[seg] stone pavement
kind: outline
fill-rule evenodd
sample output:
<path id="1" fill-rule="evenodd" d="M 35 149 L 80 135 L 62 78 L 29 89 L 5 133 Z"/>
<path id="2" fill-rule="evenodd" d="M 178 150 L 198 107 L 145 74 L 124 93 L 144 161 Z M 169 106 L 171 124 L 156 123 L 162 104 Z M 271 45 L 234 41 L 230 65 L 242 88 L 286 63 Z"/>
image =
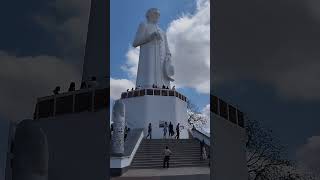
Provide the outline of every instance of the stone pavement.
<path id="1" fill-rule="evenodd" d="M 115 180 L 160 180 L 164 179 L 169 180 L 180 180 L 178 179 L 185 180 L 209 180 L 210 178 L 210 168 L 208 167 L 179 167 L 181 168 L 157 169 L 130 169 L 124 174 L 120 177 L 115 177 L 110 179 Z"/>

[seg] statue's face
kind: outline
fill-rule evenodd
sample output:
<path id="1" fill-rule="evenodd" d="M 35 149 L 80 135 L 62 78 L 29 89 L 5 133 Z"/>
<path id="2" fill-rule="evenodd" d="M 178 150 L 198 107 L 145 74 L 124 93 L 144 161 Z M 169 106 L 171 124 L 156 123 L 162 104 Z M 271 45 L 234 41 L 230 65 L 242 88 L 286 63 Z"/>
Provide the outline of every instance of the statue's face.
<path id="1" fill-rule="evenodd" d="M 155 24 L 156 23 L 158 22 L 160 16 L 160 12 L 157 10 L 153 11 L 151 11 L 148 15 L 148 21 Z"/>

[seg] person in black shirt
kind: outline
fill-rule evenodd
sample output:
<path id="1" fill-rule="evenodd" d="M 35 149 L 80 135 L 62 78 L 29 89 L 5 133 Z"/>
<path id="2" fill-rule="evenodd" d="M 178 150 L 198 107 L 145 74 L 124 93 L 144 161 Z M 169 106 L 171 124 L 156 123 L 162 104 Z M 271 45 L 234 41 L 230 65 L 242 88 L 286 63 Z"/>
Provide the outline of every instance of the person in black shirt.
<path id="1" fill-rule="evenodd" d="M 60 88 L 60 86 L 57 86 L 53 91 L 54 95 L 55 95 L 59 94 Z"/>
<path id="2" fill-rule="evenodd" d="M 110 140 L 113 134 L 113 124 L 111 124 L 110 131 Z"/>
<path id="3" fill-rule="evenodd" d="M 176 133 L 176 139 L 177 139 L 181 138 L 179 137 L 180 135 L 179 122 L 176 127 L 176 131 L 177 135 Z"/>
<path id="4" fill-rule="evenodd" d="M 171 138 L 174 134 L 173 126 L 171 122 L 169 124 L 169 135 Z"/>
<path id="5" fill-rule="evenodd" d="M 146 137 L 147 139 L 150 135 L 150 140 L 152 137 L 152 127 L 150 122 L 148 128 L 148 133 Z"/>
<path id="6" fill-rule="evenodd" d="M 127 125 L 125 125 L 124 134 L 124 140 L 125 142 L 128 134 L 128 129 Z"/>
<path id="7" fill-rule="evenodd" d="M 75 83 L 73 82 L 71 82 L 68 90 L 70 92 L 71 91 L 75 91 Z"/>
<path id="8" fill-rule="evenodd" d="M 84 82 L 81 82 L 80 89 L 86 89 L 87 87 L 86 82 L 82 81 Z"/>
<path id="9" fill-rule="evenodd" d="M 204 140 L 203 139 L 200 143 L 200 160 L 203 160 L 203 148 L 205 144 Z"/>

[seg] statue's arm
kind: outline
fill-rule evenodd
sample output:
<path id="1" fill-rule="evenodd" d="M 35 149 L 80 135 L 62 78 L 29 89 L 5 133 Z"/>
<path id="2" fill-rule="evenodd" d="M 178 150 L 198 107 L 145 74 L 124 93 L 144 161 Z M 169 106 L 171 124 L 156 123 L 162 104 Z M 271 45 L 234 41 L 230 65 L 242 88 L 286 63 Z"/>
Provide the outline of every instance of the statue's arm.
<path id="1" fill-rule="evenodd" d="M 152 39 L 149 37 L 147 37 L 145 31 L 146 33 L 146 28 L 144 23 L 141 23 L 139 26 L 135 36 L 135 38 L 133 42 L 133 47 L 137 47 L 146 43 L 150 41 Z"/>

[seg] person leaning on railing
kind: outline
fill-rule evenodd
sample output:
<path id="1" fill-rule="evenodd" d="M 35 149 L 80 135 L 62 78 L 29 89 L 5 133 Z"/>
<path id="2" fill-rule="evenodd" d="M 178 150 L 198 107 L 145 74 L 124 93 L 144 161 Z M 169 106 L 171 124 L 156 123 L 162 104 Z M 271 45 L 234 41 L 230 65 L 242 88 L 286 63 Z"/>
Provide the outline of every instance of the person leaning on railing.
<path id="1" fill-rule="evenodd" d="M 87 86 L 86 82 L 82 81 L 84 82 L 81 82 L 80 89 L 86 89 L 87 87 Z"/>
<path id="2" fill-rule="evenodd" d="M 55 95 L 59 94 L 60 90 L 60 86 L 56 86 L 56 87 L 53 91 L 54 95 Z"/>
<path id="3" fill-rule="evenodd" d="M 75 82 L 71 82 L 68 90 L 70 92 L 71 91 L 75 91 Z"/>
<path id="4" fill-rule="evenodd" d="M 96 88 L 100 85 L 99 84 L 96 80 L 96 78 L 94 75 L 88 83 L 88 88 Z"/>

